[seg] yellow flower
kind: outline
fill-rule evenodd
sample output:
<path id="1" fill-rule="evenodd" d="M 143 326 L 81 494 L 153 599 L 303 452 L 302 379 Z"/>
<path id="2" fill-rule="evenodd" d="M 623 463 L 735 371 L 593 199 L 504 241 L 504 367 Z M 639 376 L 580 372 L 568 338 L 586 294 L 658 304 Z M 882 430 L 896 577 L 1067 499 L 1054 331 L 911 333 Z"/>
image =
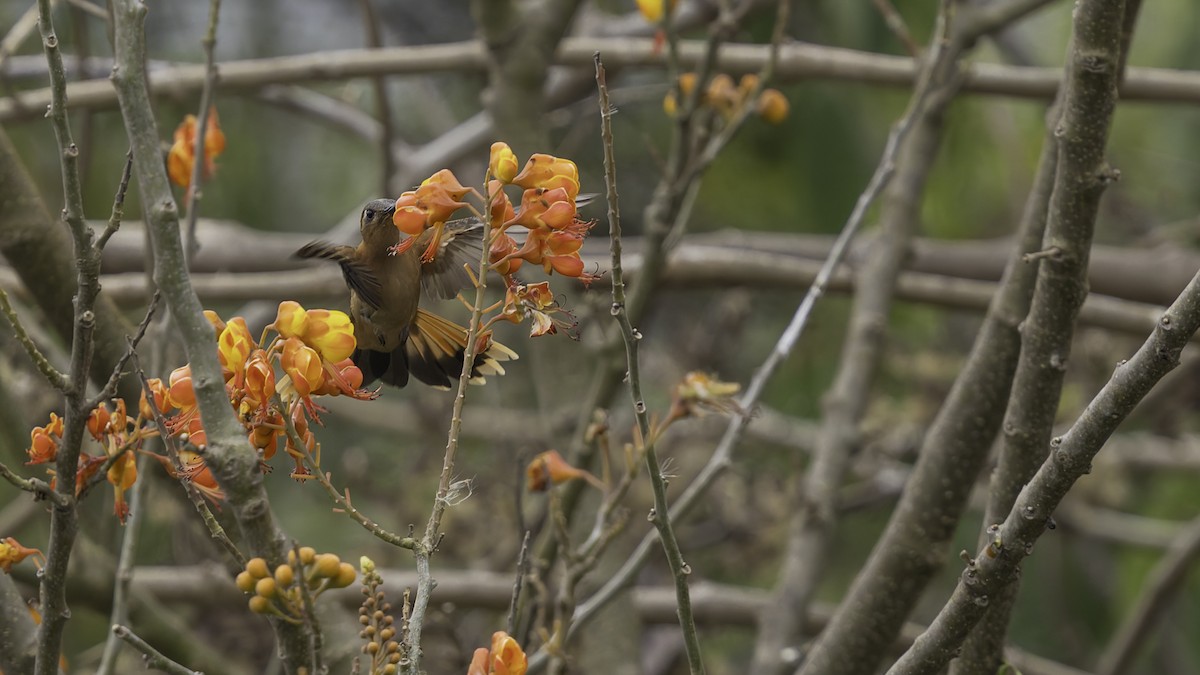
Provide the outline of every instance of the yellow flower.
<path id="1" fill-rule="evenodd" d="M 646 20 L 651 23 L 660 23 L 665 13 L 672 12 L 676 4 L 676 0 L 670 0 L 669 3 L 664 0 L 636 0 L 638 8 L 641 13 Z"/>
<path id="2" fill-rule="evenodd" d="M 283 338 L 300 337 L 304 332 L 307 319 L 307 313 L 301 305 L 294 301 L 286 300 L 279 304 L 276 320 L 269 327 L 277 331 Z"/>
<path id="3" fill-rule="evenodd" d="M 349 316 L 341 311 L 321 309 L 307 311 L 308 318 L 302 338 L 306 344 L 315 349 L 326 362 L 335 363 L 350 357 L 356 346 L 353 325 Z"/>
<path id="4" fill-rule="evenodd" d="M 137 470 L 135 453 L 131 450 L 126 450 L 122 457 L 116 460 L 107 471 L 106 478 L 115 488 L 114 512 L 123 525 L 130 511 L 124 497 L 125 491 L 132 487 L 137 478 Z"/>
<path id="5" fill-rule="evenodd" d="M 497 142 L 492 144 L 490 153 L 489 170 L 492 176 L 503 183 L 511 183 L 518 171 L 518 159 L 507 143 Z"/>
<path id="6" fill-rule="evenodd" d="M 235 317 L 228 322 L 218 337 L 218 355 L 227 381 L 244 372 L 246 360 L 257 345 L 248 328 L 243 317 Z"/>

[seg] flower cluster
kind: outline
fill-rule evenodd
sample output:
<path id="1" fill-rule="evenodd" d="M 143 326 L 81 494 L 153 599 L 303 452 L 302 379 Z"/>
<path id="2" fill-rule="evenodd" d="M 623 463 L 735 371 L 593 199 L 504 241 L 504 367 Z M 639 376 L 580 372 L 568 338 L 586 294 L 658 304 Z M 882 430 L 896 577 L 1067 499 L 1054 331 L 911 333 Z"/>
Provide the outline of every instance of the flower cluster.
<path id="1" fill-rule="evenodd" d="M 544 154 L 533 154 L 518 173 L 518 160 L 508 144 L 493 143 L 489 165 L 489 215 L 495 224 L 489 246 L 489 258 L 493 268 L 506 280 L 506 297 L 500 312 L 492 321 L 505 320 L 516 323 L 531 319 L 531 336 L 553 334 L 562 329 L 569 335 L 576 324 L 572 316 L 559 306 L 547 281 L 523 285 L 514 276 L 524 263 L 541 266 L 545 273 L 577 278 L 586 285 L 598 277 L 587 272 L 579 253 L 583 242 L 594 223 L 578 218 L 576 202 L 580 188 L 578 170 L 573 161 Z M 514 208 L 503 188 L 509 185 L 523 189 L 519 208 Z M 525 240 L 519 245 L 510 232 L 515 225 L 526 229 Z"/>
<path id="2" fill-rule="evenodd" d="M 373 398 L 378 394 L 361 389 L 362 375 L 350 358 L 356 346 L 351 320 L 344 312 L 321 309 L 306 310 L 293 300 L 279 304 L 277 316 L 259 341 L 254 339 L 241 316 L 223 322 L 215 312 L 205 312 L 217 335 L 219 357 L 229 401 L 264 463 L 275 455 L 280 438 L 296 463 L 295 477 L 310 475 L 303 463 L 304 456 L 318 452 L 318 445 L 309 427 L 310 420 L 320 423 L 319 413 L 324 410 L 314 402 L 313 397 L 345 395 L 364 400 Z M 159 404 L 163 413 L 175 413 L 166 421 L 169 431 L 202 448 L 207 442 L 196 401 L 190 366 L 184 366 L 172 372 Z M 198 454 L 187 475 L 195 482 L 208 471 Z M 289 420 L 297 434 L 287 434 Z M 268 343 L 267 338 L 272 330 L 276 336 Z M 284 374 L 276 376 L 276 363 Z"/>
<path id="3" fill-rule="evenodd" d="M 186 190 L 190 185 L 195 162 L 195 144 L 198 122 L 196 116 L 188 114 L 174 132 L 174 141 L 169 151 L 167 161 L 168 174 L 172 182 Z M 225 135 L 220 128 L 216 108 L 210 108 L 206 123 L 203 158 L 203 176 L 207 179 L 215 173 L 215 158 L 224 151 L 226 143 Z"/>
<path id="4" fill-rule="evenodd" d="M 728 121 L 738 114 L 746 106 L 752 104 L 754 113 L 769 124 L 781 124 L 789 115 L 789 103 L 783 93 L 778 90 L 769 88 L 763 90 L 751 101 L 751 97 L 759 87 L 759 76 L 752 74 L 745 74 L 736 85 L 729 75 L 721 73 L 711 78 L 698 103 L 716 111 L 722 119 Z M 678 82 L 678 88 L 682 96 L 687 97 L 696 89 L 698 79 L 696 74 L 691 72 L 680 75 Z M 675 116 L 679 105 L 674 89 L 665 96 L 662 107 L 668 116 Z"/>
<path id="5" fill-rule="evenodd" d="M 490 648 L 476 648 L 466 675 L 524 675 L 527 668 L 527 659 L 525 653 L 515 639 L 506 632 L 498 631 L 493 634 Z"/>
<path id="6" fill-rule="evenodd" d="M 337 555 L 328 553 L 318 555 L 312 547 L 301 547 L 298 556 L 295 551 L 289 551 L 287 563 L 278 565 L 272 573 L 264 558 L 254 558 L 248 561 L 245 569 L 237 575 L 235 582 L 238 588 L 251 596 L 248 603 L 250 611 L 261 614 L 271 614 L 293 623 L 301 623 L 305 614 L 305 591 L 313 601 L 326 590 L 348 587 L 356 580 L 356 572 L 353 566 L 340 560 Z"/>
<path id="7" fill-rule="evenodd" d="M 87 432 L 101 446 L 101 452 L 95 453 L 80 451 L 75 478 L 75 494 L 80 495 L 101 469 L 105 469 L 105 478 L 114 488 L 114 512 L 123 524 L 130 512 L 124 494 L 137 480 L 136 454 L 146 438 L 158 435 L 152 415 L 144 396 L 138 405 L 138 416 L 130 418 L 124 399 L 116 398 L 109 403 L 102 403 L 92 410 L 86 423 Z M 63 419 L 51 412 L 50 421 L 47 425 L 36 427 L 30 432 L 31 442 L 26 452 L 29 458 L 27 465 L 49 464 L 56 461 L 64 427 Z M 54 469 L 47 469 L 48 473 L 54 475 Z"/>
<path id="8" fill-rule="evenodd" d="M 391 612 L 392 608 L 381 588 L 383 582 L 375 567 L 375 563 L 369 558 L 363 555 L 360 559 L 360 569 L 362 576 L 362 594 L 364 598 L 359 610 L 359 620 L 363 627 L 359 635 L 365 642 L 361 651 L 371 659 L 367 671 L 368 675 L 395 675 L 399 665 L 403 658 L 402 652 L 403 646 L 396 639 L 396 630 Z"/>
<path id="9" fill-rule="evenodd" d="M 491 268 L 504 278 L 507 291 L 505 301 L 481 332 L 486 336 L 491 325 L 501 320 L 519 323 L 531 319 L 531 336 L 570 332 L 576 324 L 572 316 L 559 306 L 547 282 L 521 284 L 514 275 L 526 263 L 541 267 L 545 273 L 573 277 L 588 285 L 597 276 L 587 272 L 580 256 L 581 245 L 594 223 L 579 220 L 576 203 L 580 188 L 578 168 L 572 161 L 546 154 L 533 154 L 521 169 L 517 156 L 506 143 L 498 142 L 491 147 L 486 200 L 473 189 L 464 186 L 450 170 L 441 170 L 426 179 L 414 190 L 403 193 L 397 200 L 392 222 L 407 237 L 391 249 L 393 254 L 404 254 L 429 230 L 428 242 L 420 256 L 427 264 L 437 257 L 446 223 L 458 210 L 466 208 L 489 220 L 491 235 L 487 243 Z M 515 207 L 504 189 L 509 186 L 522 189 L 519 207 Z M 487 203 L 481 212 L 463 200 L 471 194 Z M 511 235 L 519 230 L 525 231 L 521 243 Z"/>

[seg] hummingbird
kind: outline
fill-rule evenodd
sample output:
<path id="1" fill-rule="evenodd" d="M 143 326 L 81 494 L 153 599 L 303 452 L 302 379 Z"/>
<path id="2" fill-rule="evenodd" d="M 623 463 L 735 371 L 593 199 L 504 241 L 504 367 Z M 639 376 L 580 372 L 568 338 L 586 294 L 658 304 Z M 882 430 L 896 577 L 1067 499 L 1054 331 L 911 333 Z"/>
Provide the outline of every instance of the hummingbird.
<path id="1" fill-rule="evenodd" d="M 474 284 L 464 264 L 478 265 L 483 249 L 483 223 L 474 217 L 448 222 L 442 229 L 432 260 L 423 263 L 422 254 L 436 236 L 434 227 L 423 232 L 412 245 L 395 255 L 391 250 L 399 243 L 399 232 L 392 222 L 395 200 L 377 199 L 366 204 L 360 215 L 361 242 L 357 247 L 314 241 L 297 250 L 296 257 L 338 262 L 350 292 L 350 314 L 358 345 L 350 358 L 362 372 L 364 387 L 378 380 L 397 387 L 405 387 L 411 376 L 438 389 L 448 389 L 461 373 L 467 341 L 467 329 L 419 307 L 422 294 L 431 299 L 453 299 L 461 289 Z M 482 383 L 485 375 L 501 375 L 505 372 L 500 362 L 519 358 L 516 352 L 493 340 L 485 351 L 475 355 L 471 383 Z"/>

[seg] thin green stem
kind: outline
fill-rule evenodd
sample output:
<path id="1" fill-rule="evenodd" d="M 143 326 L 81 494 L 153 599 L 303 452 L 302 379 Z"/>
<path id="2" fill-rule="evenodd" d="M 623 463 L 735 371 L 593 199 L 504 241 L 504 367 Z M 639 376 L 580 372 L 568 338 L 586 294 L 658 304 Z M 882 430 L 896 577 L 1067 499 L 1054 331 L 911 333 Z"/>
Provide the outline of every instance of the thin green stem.
<path id="1" fill-rule="evenodd" d="M 112 630 L 113 634 L 131 646 L 143 655 L 146 666 L 173 675 L 204 675 L 200 671 L 196 671 L 186 667 L 170 659 L 155 649 L 124 625 L 113 625 Z"/>
<path id="2" fill-rule="evenodd" d="M 205 149 L 208 122 L 216 85 L 219 75 L 215 60 L 216 32 L 220 10 L 221 0 L 210 0 L 209 19 L 205 36 L 202 40 L 202 45 L 205 55 L 205 75 L 201 93 L 200 107 L 197 117 L 193 151 L 194 162 L 185 201 L 186 227 L 187 234 L 186 245 L 186 256 L 188 260 L 194 259 L 199 247 L 196 231 L 198 219 L 197 203 L 202 197 L 201 190 L 206 162 Z"/>
<path id="3" fill-rule="evenodd" d="M 11 304 L 7 293 L 0 287 L 0 310 L 5 316 L 13 328 L 15 336 L 42 375 L 54 388 L 65 392 L 69 387 L 66 376 L 55 368 L 41 352 L 28 334 Z"/>
<path id="4" fill-rule="evenodd" d="M 673 530 L 666 492 L 668 486 L 655 451 L 646 405 L 641 390 L 638 346 L 641 336 L 633 327 L 625 306 L 626 300 L 622 266 L 621 232 L 616 181 L 616 172 L 611 121 L 612 109 L 609 100 L 605 72 L 599 54 L 595 55 L 596 78 L 599 95 L 602 142 L 603 146 L 612 260 L 612 312 L 618 323 L 625 346 L 628 384 L 635 415 L 645 445 L 644 454 L 654 497 L 654 506 L 650 518 L 659 534 L 675 584 L 677 608 L 690 670 L 693 675 L 705 673 L 694 617 L 692 613 L 688 577 L 691 571 L 684 559 Z"/>
<path id="5" fill-rule="evenodd" d="M 418 577 L 418 583 L 409 620 L 406 640 L 409 651 L 409 661 L 406 672 L 419 673 L 422 653 L 420 642 L 425 615 L 434 584 L 430 571 L 429 559 L 437 548 L 441 521 L 451 499 L 452 481 L 462 422 L 462 412 L 478 349 L 478 339 L 486 296 L 486 276 L 490 268 L 489 247 L 485 245 L 482 249 L 476 280 L 476 292 L 466 336 L 463 364 L 452 409 L 452 414 L 439 484 L 425 531 L 418 545 L 414 547 Z M 484 217 L 481 241 L 489 242 L 491 234 L 491 219 Z M 486 199 L 489 204 L 492 196 L 489 192 Z"/>

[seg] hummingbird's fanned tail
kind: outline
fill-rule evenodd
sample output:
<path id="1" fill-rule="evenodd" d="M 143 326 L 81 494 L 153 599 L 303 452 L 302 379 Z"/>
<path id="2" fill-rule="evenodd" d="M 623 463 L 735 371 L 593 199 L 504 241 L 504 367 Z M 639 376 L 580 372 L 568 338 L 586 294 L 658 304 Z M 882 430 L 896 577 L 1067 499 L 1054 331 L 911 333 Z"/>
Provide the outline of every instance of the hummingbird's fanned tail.
<path id="1" fill-rule="evenodd" d="M 421 382 L 439 389 L 449 389 L 461 374 L 466 346 L 467 332 L 465 328 L 419 308 L 415 320 L 403 345 L 390 353 L 357 349 L 352 358 L 364 375 L 364 386 L 378 379 L 387 384 L 399 387 L 406 386 L 410 374 Z M 516 353 L 501 343 L 492 341 L 485 352 L 476 355 L 470 384 L 484 384 L 488 375 L 503 375 L 505 371 L 501 362 L 519 358 Z"/>

